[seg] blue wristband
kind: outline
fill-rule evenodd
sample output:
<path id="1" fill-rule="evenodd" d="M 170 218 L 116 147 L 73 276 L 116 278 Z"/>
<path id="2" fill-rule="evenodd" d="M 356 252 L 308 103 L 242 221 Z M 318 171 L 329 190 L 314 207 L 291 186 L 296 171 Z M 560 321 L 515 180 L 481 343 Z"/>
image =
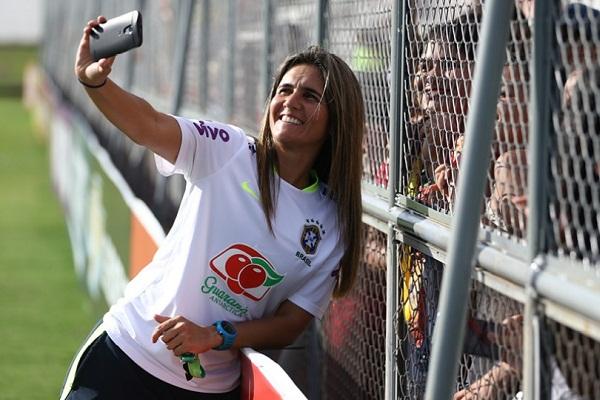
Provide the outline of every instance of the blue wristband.
<path id="1" fill-rule="evenodd" d="M 226 350 L 231 348 L 234 343 L 237 336 L 237 332 L 235 328 L 231 322 L 227 321 L 218 321 L 213 324 L 216 329 L 217 333 L 221 335 L 223 339 L 223 343 L 220 345 L 214 348 L 214 350 Z"/>

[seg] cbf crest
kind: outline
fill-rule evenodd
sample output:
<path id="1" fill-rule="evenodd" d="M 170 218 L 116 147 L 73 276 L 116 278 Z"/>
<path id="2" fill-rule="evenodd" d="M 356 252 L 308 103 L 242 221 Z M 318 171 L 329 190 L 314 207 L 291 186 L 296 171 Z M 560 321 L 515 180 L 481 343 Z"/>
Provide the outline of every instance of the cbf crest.
<path id="1" fill-rule="evenodd" d="M 317 220 L 311 219 L 307 219 L 302 232 L 300 243 L 306 255 L 312 255 L 316 253 L 319 244 L 325 232 L 322 225 Z"/>

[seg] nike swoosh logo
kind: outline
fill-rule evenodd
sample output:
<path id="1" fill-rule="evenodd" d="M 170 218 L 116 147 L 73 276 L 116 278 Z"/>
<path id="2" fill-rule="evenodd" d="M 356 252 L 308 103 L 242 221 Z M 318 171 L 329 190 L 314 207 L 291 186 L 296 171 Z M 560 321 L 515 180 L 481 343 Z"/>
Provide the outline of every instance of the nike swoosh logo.
<path id="1" fill-rule="evenodd" d="M 251 188 L 250 189 L 249 182 L 247 181 L 243 181 L 241 184 L 242 189 L 246 192 L 251 196 L 257 200 L 259 200 L 259 198 L 255 191 Z"/>

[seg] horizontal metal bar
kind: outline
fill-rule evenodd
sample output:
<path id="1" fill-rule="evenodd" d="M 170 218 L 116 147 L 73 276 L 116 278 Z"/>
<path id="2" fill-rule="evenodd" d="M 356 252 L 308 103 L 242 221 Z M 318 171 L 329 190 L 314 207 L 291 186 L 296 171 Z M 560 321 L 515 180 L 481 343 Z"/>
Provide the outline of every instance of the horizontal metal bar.
<path id="1" fill-rule="evenodd" d="M 592 270 L 584 270 L 580 264 L 570 260 L 561 259 L 554 257 L 547 257 L 545 261 L 545 267 L 536 280 L 536 287 L 539 294 L 546 301 L 550 301 L 560 306 L 581 314 L 581 317 L 600 323 L 600 278 Z M 396 224 L 400 229 L 425 242 L 442 252 L 447 252 L 450 239 L 450 231 L 448 227 L 430 220 L 414 211 L 398 207 L 389 208 L 386 200 L 363 193 L 363 211 L 368 214 L 378 219 Z M 523 288 L 527 285 L 529 278 L 529 263 L 503 251 L 489 246 L 479 241 L 475 255 L 477 265 L 486 271 L 515 284 Z M 482 229 L 480 237 L 485 237 L 486 233 Z"/>
<path id="2" fill-rule="evenodd" d="M 600 322 L 600 278 L 595 271 L 584 270 L 581 265 L 562 259 L 551 257 L 546 257 L 545 262 L 545 267 L 536 280 L 536 288 L 538 293 L 543 297 L 551 300 L 558 304 L 566 307 L 581 314 L 586 317 Z"/>

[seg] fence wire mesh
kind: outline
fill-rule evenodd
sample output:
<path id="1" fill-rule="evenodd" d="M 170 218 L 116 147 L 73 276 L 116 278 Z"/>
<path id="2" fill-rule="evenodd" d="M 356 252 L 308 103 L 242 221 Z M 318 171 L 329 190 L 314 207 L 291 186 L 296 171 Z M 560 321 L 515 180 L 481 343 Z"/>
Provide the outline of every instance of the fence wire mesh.
<path id="1" fill-rule="evenodd" d="M 468 100 L 475 61 L 475 54 L 480 21 L 481 9 L 467 2 L 449 2 L 442 4 L 430 1 L 428 7 L 414 1 L 409 3 L 408 11 L 405 16 L 407 39 L 405 60 L 407 72 L 405 97 L 407 107 L 404 116 L 405 135 L 403 169 L 407 174 L 403 176 L 402 186 L 406 195 L 437 210 L 448 212 L 454 199 L 455 187 L 464 137 L 465 118 L 468 111 Z"/>
<path id="2" fill-rule="evenodd" d="M 544 318 L 545 328 L 542 337 L 542 357 L 541 379 L 543 389 L 542 398 L 559 399 L 597 399 L 600 392 L 600 343 L 585 335 L 550 318 Z"/>
<path id="3" fill-rule="evenodd" d="M 144 15 L 144 46 L 119 56 L 111 78 L 167 113 L 178 98 L 187 116 L 230 121 L 256 134 L 270 82 L 277 66 L 286 55 L 317 42 L 318 24 L 324 23 L 324 44 L 350 64 L 360 81 L 366 106 L 366 131 L 363 162 L 363 192 L 387 202 L 388 186 L 396 190 L 395 204 L 438 224 L 441 233 L 454 214 L 456 186 L 460 181 L 460 170 L 472 83 L 478 66 L 477 51 L 486 3 L 476 0 L 329 0 L 322 16 L 317 0 L 266 0 L 194 1 L 190 31 L 181 33 L 183 1 L 105 1 L 101 2 L 56 0 L 46 10 L 46 26 L 41 58 L 45 69 L 71 104 L 82 112 L 136 194 L 154 209 L 167 230 L 183 190 L 182 181 L 165 180 L 156 174 L 151 154 L 130 141 L 100 116 L 73 76 L 73 59 L 84 23 L 99 14 L 111 17 L 139 7 Z M 319 372 L 321 399 L 384 399 L 387 384 L 397 386 L 398 399 L 418 399 L 424 396 L 445 256 L 423 251 L 437 246 L 429 243 L 417 248 L 404 243 L 388 249 L 387 235 L 367 224 L 362 227 L 365 241 L 363 264 L 356 286 L 348 297 L 333 301 L 318 333 L 322 354 L 319 368 L 313 368 L 315 360 L 303 359 L 307 369 Z M 545 240 L 544 254 L 567 267 L 589 272 L 596 283 L 599 277 L 600 240 L 598 236 L 600 201 L 600 69 L 598 61 L 600 6 L 597 1 L 560 1 L 551 1 L 552 36 L 550 54 L 551 83 L 547 100 L 550 106 L 547 163 L 543 168 L 547 200 L 541 232 Z M 536 174 L 539 166 L 530 166 L 529 142 L 533 52 L 534 0 L 517 0 L 511 22 L 506 57 L 499 97 L 488 99 L 498 105 L 491 149 L 473 149 L 491 153 L 482 205 L 483 247 L 497 248 L 522 260 L 527 251 L 528 209 L 537 206 L 527 202 L 529 175 Z M 524 286 L 508 294 L 474 278 L 472 282 L 465 341 L 455 388 L 457 398 L 518 398 L 523 386 L 524 351 L 522 339 L 524 327 L 522 298 L 527 294 Z M 543 360 L 535 372 L 542 377 L 544 393 L 551 398 L 597 398 L 600 391 L 598 320 L 584 334 L 574 328 L 584 310 L 572 310 L 568 317 L 547 316 L 541 307 L 536 314 L 545 319 L 541 336 Z M 391 85 L 392 41 L 399 32 L 403 33 L 398 63 L 404 72 L 395 88 Z M 386 348 L 386 306 L 394 308 L 396 348 Z M 399 282 L 386 282 L 386 255 L 395 253 Z M 393 99 L 404 105 L 399 132 L 389 124 Z M 177 48 L 187 45 L 183 71 L 175 71 Z M 397 165 L 390 165 L 392 134 L 400 145 Z M 396 292 L 399 304 L 385 304 L 388 286 Z M 385 382 L 386 370 L 393 367 L 397 373 L 393 382 Z M 386 352 L 394 352 L 395 366 L 386 365 Z M 390 181 L 391 167 L 401 171 L 397 182 Z M 394 12 L 401 14 L 397 33 L 392 25 Z M 178 92 L 176 77 L 184 73 L 182 92 Z M 399 224 L 392 219 L 379 222 Z"/>
<path id="4" fill-rule="evenodd" d="M 404 117 L 404 152 L 402 184 L 404 194 L 436 210 L 452 214 L 460 168 L 471 86 L 476 66 L 476 48 L 478 43 L 483 6 L 474 0 L 433 2 L 409 1 L 406 19 L 407 42 L 405 62 L 407 70 L 405 97 L 407 105 Z M 527 18 L 518 6 L 512 18 L 506 64 L 503 71 L 501 92 L 498 100 L 496 128 L 491 149 L 491 164 L 489 168 L 483 223 L 493 230 L 522 237 L 525 231 L 524 211 L 512 199 L 525 196 L 526 180 L 525 176 L 528 120 L 527 109 L 531 34 Z"/>
<path id="5" fill-rule="evenodd" d="M 229 26 L 227 17 L 228 13 L 228 2 L 213 0 L 209 0 L 209 18 L 208 49 L 207 68 L 208 78 L 206 91 L 208 99 L 206 113 L 209 115 L 214 115 L 216 119 L 224 119 L 226 115 L 225 95 L 226 83 L 225 75 L 229 57 L 227 44 L 228 36 L 234 28 Z"/>
<path id="6" fill-rule="evenodd" d="M 397 359 L 399 375 L 399 397 L 405 399 L 415 399 L 424 397 L 428 365 L 431 353 L 433 329 L 437 313 L 438 301 L 443 269 L 442 263 L 407 245 L 400 245 L 398 252 L 400 279 L 400 307 L 396 314 L 400 347 Z"/>
<path id="7" fill-rule="evenodd" d="M 324 352 L 323 367 L 323 389 L 322 394 L 324 399 L 384 399 L 385 356 L 386 272 L 385 251 L 387 244 L 386 234 L 364 224 L 362 232 L 365 243 L 362 265 L 356 284 L 350 295 L 332 302 L 324 319 L 322 332 Z"/>
<path id="8" fill-rule="evenodd" d="M 208 52 L 208 40 L 203 39 L 208 35 L 210 22 L 209 15 L 209 2 L 205 2 L 200 6 L 194 7 L 189 36 L 189 43 L 186 58 L 184 85 L 182 96 L 182 109 L 193 109 L 201 112 L 206 110 L 207 104 L 207 71 L 203 59 Z"/>
<path id="9" fill-rule="evenodd" d="M 246 128 L 253 132 L 257 132 L 260 120 L 263 116 L 264 100 L 263 80 L 261 72 L 263 63 L 261 57 L 264 41 L 262 2 L 255 0 L 245 0 L 238 3 L 237 20 L 236 56 L 234 82 L 234 101 L 233 110 L 231 114 L 233 123 Z"/>
<path id="10" fill-rule="evenodd" d="M 347 61 L 354 70 L 362 88 L 366 115 L 366 135 L 364 141 L 363 172 L 363 181 L 381 188 L 387 188 L 389 165 L 389 134 L 390 79 L 392 2 L 388 0 L 374 0 L 362 1 L 332 0 L 329 5 L 330 18 L 328 22 L 328 43 L 331 50 Z"/>
<path id="11" fill-rule="evenodd" d="M 144 32 L 144 44 L 134 53 L 143 60 L 135 63 L 134 72 L 134 87 L 141 88 L 146 95 L 154 98 L 161 99 L 165 102 L 162 107 L 169 107 L 168 101 L 175 95 L 173 78 L 175 73 L 174 68 L 175 51 L 177 47 L 172 45 L 178 41 L 177 32 L 177 27 L 182 16 L 178 15 L 179 8 L 177 1 L 146 2 L 143 17 L 146 21 Z"/>
<path id="12" fill-rule="evenodd" d="M 600 71 L 598 61 L 600 10 L 581 4 L 562 2 L 555 20 L 554 31 L 557 46 L 552 58 L 552 65 L 555 91 L 552 104 L 553 138 L 550 151 L 551 166 L 548 181 L 551 195 L 550 203 L 551 233 L 556 254 L 579 260 L 585 259 L 588 265 L 597 264 L 600 259 L 600 248 L 598 235 L 600 195 L 600 110 Z M 593 267 L 599 275 L 598 267 Z"/>
<path id="13" fill-rule="evenodd" d="M 279 1 L 273 11 L 273 21 L 272 36 L 268 38 L 272 49 L 272 61 L 274 66 L 279 65 L 287 56 L 303 49 L 316 42 L 317 10 L 317 2 L 308 0 L 287 0 L 283 1 Z"/>

